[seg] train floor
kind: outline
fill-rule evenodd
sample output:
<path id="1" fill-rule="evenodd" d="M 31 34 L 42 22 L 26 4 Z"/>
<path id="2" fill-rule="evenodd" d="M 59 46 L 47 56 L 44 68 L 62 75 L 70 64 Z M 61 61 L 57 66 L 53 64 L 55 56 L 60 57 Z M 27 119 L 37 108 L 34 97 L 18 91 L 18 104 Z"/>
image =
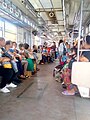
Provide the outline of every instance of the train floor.
<path id="1" fill-rule="evenodd" d="M 62 89 L 61 84 L 55 81 L 52 75 L 53 68 L 57 64 L 55 63 L 51 64 L 41 65 L 39 66 L 40 70 L 37 74 L 33 76 L 29 79 L 23 81 L 23 83 L 15 89 L 11 89 L 11 93 L 7 94 L 0 93 L 0 120 L 90 120 L 90 100 L 88 99 L 82 98 L 79 96 L 66 96 L 62 95 Z"/>

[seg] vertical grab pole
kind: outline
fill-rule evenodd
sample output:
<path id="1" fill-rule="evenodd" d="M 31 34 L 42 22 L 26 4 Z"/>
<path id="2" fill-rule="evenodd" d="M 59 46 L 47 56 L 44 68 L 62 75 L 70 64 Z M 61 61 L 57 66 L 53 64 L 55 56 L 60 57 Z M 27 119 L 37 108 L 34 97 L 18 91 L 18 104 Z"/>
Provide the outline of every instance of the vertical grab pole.
<path id="1" fill-rule="evenodd" d="M 33 47 L 33 42 L 32 31 L 32 27 L 31 29 L 31 45 L 30 46 L 32 50 Z"/>
<path id="2" fill-rule="evenodd" d="M 83 0 L 81 0 L 81 6 L 80 13 L 81 11 L 80 20 L 79 33 L 79 35 L 78 45 L 77 54 L 77 63 L 79 60 L 79 56 L 80 44 L 80 40 L 82 27 L 82 20 L 83 8 Z"/>
<path id="3" fill-rule="evenodd" d="M 65 0 L 63 0 L 63 11 L 64 23 L 64 28 L 66 32 L 66 25 L 65 14 Z"/>
<path id="4" fill-rule="evenodd" d="M 74 28 L 71 35 L 71 40 L 72 44 L 71 42 L 71 48 L 73 46 L 74 34 L 73 36 Z"/>

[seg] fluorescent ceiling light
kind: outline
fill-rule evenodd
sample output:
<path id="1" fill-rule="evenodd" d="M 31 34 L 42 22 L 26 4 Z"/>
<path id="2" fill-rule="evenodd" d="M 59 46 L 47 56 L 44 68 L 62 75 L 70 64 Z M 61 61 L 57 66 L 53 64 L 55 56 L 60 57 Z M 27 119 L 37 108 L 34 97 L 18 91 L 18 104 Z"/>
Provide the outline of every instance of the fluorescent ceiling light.
<path id="1" fill-rule="evenodd" d="M 13 13 L 13 9 L 14 8 L 10 7 L 10 13 Z"/>
<path id="2" fill-rule="evenodd" d="M 5 14 L 0 12 L 0 16 L 4 16 Z"/>
<path id="3" fill-rule="evenodd" d="M 24 22 L 27 23 L 27 19 L 25 17 Z"/>
<path id="4" fill-rule="evenodd" d="M 3 9 L 4 7 L 6 9 L 7 8 L 7 4 L 4 2 L 2 2 Z"/>
<path id="5" fill-rule="evenodd" d="M 15 11 L 15 16 L 18 17 L 19 17 L 19 12 Z"/>
<path id="6" fill-rule="evenodd" d="M 31 28 L 33 26 L 32 22 L 31 24 L 30 22 Z"/>
<path id="7" fill-rule="evenodd" d="M 35 28 L 35 27 L 34 23 L 32 27 Z"/>
<path id="8" fill-rule="evenodd" d="M 23 16 L 21 15 L 20 19 L 23 21 Z"/>
<path id="9" fill-rule="evenodd" d="M 28 21 L 28 25 L 30 25 L 30 21 Z"/>

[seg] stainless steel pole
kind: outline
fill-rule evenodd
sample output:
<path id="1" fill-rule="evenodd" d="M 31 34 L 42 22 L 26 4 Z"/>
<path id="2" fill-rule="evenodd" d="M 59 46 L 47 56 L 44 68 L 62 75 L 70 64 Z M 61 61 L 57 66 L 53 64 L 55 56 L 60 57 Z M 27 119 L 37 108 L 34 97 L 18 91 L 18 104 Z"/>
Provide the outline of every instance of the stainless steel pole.
<path id="1" fill-rule="evenodd" d="M 33 46 L 33 42 L 32 31 L 32 27 L 31 29 L 31 35 L 30 33 L 31 37 L 31 41 L 30 39 L 31 43 L 31 45 L 30 46 L 32 50 Z"/>
<path id="2" fill-rule="evenodd" d="M 80 45 L 80 40 L 82 27 L 82 21 L 83 9 L 83 0 L 81 0 L 81 6 L 80 13 L 81 11 L 80 18 L 80 22 L 79 31 L 79 35 L 78 39 L 79 37 L 78 43 L 77 56 L 77 63 L 79 61 L 79 57 Z"/>
<path id="3" fill-rule="evenodd" d="M 64 28 L 66 32 L 66 25 L 65 14 L 65 0 L 63 0 L 63 11 L 64 23 Z"/>

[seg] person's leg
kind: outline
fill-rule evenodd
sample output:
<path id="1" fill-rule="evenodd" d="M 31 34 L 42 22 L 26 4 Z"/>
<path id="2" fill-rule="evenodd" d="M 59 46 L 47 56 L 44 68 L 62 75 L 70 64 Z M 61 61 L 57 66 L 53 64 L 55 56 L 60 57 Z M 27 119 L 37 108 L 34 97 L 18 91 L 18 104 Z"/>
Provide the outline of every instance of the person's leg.
<path id="1" fill-rule="evenodd" d="M 24 76 L 24 69 L 22 64 L 20 60 L 17 62 L 18 72 L 18 78 L 23 79 L 27 78 Z"/>
<path id="2" fill-rule="evenodd" d="M 27 73 L 28 61 L 24 60 L 22 60 L 23 70 L 24 77 L 25 76 L 27 76 Z"/>
<path id="3" fill-rule="evenodd" d="M 21 61 L 18 61 L 17 64 L 19 75 L 23 75 L 24 74 L 23 69 L 23 67 Z"/>
<path id="4" fill-rule="evenodd" d="M 29 62 L 25 61 L 24 66 L 24 75 L 26 75 L 26 74 L 28 63 Z"/>
<path id="5" fill-rule="evenodd" d="M 3 88 L 7 85 L 5 84 L 9 84 L 13 81 L 11 79 L 13 75 L 12 69 L 4 69 L 2 66 L 2 70 L 1 69 L 0 72 L 1 70 L 2 72 L 2 79 L 1 83 L 0 88 Z"/>
<path id="6" fill-rule="evenodd" d="M 12 70 L 13 74 L 9 82 L 8 83 L 9 85 L 10 81 L 17 85 L 21 83 L 22 81 L 18 79 L 17 75 L 18 76 L 17 72 L 16 74 L 12 68 Z"/>
<path id="7" fill-rule="evenodd" d="M 48 58 L 49 57 L 45 56 L 46 58 L 46 62 L 48 62 Z"/>
<path id="8" fill-rule="evenodd" d="M 7 88 L 7 84 L 12 82 L 11 79 L 11 78 L 13 74 L 12 70 L 10 69 L 5 69 L 2 67 L 0 67 L 0 74 L 2 77 L 2 78 L 0 86 L 0 91 L 4 93 L 7 93 L 11 91 L 8 89 Z M 12 86 L 9 85 L 9 87 L 17 87 L 13 84 L 12 85 Z"/>
<path id="9" fill-rule="evenodd" d="M 60 82 L 60 73 L 58 72 L 56 72 L 55 80 L 58 82 Z"/>
<path id="10" fill-rule="evenodd" d="M 72 84 L 68 84 L 67 90 L 63 91 L 62 94 L 67 95 L 75 95 L 78 91 L 76 87 L 77 86 L 75 86 Z"/>
<path id="11" fill-rule="evenodd" d="M 12 67 L 16 74 L 18 71 L 17 63 L 13 60 L 11 60 Z"/>
<path id="12" fill-rule="evenodd" d="M 45 65 L 45 58 L 43 54 L 42 57 L 42 61 Z"/>
<path id="13" fill-rule="evenodd" d="M 0 89 L 4 88 L 6 85 L 6 78 L 4 81 L 3 75 L 4 77 L 4 73 L 3 68 L 4 67 L 0 66 L 0 74 L 1 78 Z"/>
<path id="14" fill-rule="evenodd" d="M 47 61 L 49 64 L 50 60 L 50 56 L 47 56 Z"/>
<path id="15" fill-rule="evenodd" d="M 55 52 L 54 50 L 53 55 L 54 61 L 55 59 Z"/>
<path id="16" fill-rule="evenodd" d="M 44 63 L 48 62 L 47 61 L 47 56 L 43 56 Z"/>
<path id="17" fill-rule="evenodd" d="M 55 50 L 55 59 L 57 59 L 57 55 Z"/>

